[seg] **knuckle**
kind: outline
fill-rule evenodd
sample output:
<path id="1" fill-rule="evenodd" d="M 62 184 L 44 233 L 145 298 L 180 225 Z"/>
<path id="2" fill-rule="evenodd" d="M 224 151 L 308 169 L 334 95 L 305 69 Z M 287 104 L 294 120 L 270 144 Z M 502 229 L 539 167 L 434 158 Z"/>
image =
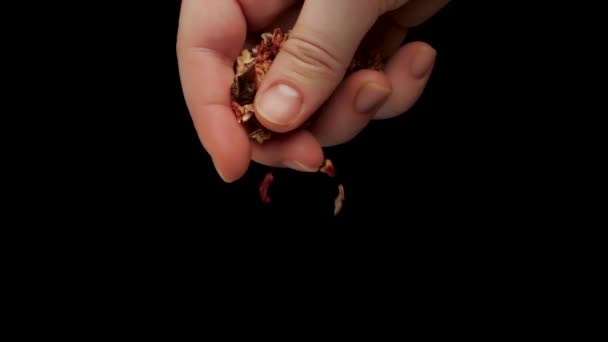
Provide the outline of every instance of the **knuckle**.
<path id="1" fill-rule="evenodd" d="M 281 49 L 281 52 L 289 55 L 294 66 L 293 71 L 307 78 L 332 78 L 341 74 L 346 68 L 345 63 L 332 51 L 321 43 L 305 37 L 294 34 L 290 36 Z"/>

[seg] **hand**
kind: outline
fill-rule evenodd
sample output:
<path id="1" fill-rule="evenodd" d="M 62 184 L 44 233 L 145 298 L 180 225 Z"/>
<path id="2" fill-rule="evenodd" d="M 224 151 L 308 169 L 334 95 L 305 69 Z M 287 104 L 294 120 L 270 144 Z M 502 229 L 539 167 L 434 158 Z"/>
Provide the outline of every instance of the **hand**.
<path id="1" fill-rule="evenodd" d="M 180 75 L 185 99 L 201 142 L 212 158 L 215 166 L 224 181 L 231 182 L 241 177 L 246 171 L 251 160 L 275 167 L 289 167 L 303 171 L 316 171 L 323 161 L 322 147 L 343 143 L 357 135 L 372 118 L 381 119 L 392 117 L 406 111 L 415 103 L 427 83 L 435 58 L 435 51 L 425 43 L 416 42 L 400 47 L 408 28 L 420 24 L 447 4 L 449 0 L 307 0 L 301 6 L 292 6 L 303 1 L 291 0 L 182 0 L 177 46 Z M 234 78 L 233 65 L 245 43 L 248 32 L 268 31 L 279 25 L 287 32 L 296 17 L 295 24 L 288 40 L 282 48 L 265 78 L 255 98 L 256 118 L 272 131 L 290 133 L 260 145 L 252 143 L 230 109 L 230 87 Z M 353 56 L 358 47 L 380 47 L 390 57 L 384 73 L 371 70 L 361 70 L 343 78 Z M 319 116 L 310 130 L 296 129 L 317 111 Z"/>

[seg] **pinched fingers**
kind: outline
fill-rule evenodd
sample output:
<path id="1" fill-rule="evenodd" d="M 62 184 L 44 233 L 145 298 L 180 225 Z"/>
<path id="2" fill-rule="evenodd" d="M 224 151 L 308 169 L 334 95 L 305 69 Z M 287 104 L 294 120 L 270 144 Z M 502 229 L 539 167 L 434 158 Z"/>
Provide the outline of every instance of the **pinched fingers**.
<path id="1" fill-rule="evenodd" d="M 273 139 L 267 141 L 263 144 L 253 144 L 252 154 L 253 160 L 261 164 L 273 167 L 284 168 L 289 168 L 300 171 L 309 172 L 315 172 L 322 164 L 324 160 L 323 152 L 320 144 L 310 132 L 306 130 L 301 129 L 284 135 L 275 135 Z"/>

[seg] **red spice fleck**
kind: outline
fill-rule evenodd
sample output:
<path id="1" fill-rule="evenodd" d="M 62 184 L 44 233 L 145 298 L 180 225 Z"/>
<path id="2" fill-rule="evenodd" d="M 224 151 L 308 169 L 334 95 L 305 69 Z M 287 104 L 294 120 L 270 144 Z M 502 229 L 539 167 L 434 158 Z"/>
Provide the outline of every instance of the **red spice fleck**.
<path id="1" fill-rule="evenodd" d="M 268 195 L 268 189 L 270 185 L 273 181 L 273 176 L 271 172 L 268 172 L 265 177 L 261 183 L 259 187 L 259 192 L 261 200 L 266 204 L 268 204 L 272 201 Z"/>
<path id="2" fill-rule="evenodd" d="M 332 162 L 330 159 L 326 159 L 323 165 L 320 169 L 319 171 L 328 175 L 331 177 L 335 177 L 335 167 L 334 167 Z"/>

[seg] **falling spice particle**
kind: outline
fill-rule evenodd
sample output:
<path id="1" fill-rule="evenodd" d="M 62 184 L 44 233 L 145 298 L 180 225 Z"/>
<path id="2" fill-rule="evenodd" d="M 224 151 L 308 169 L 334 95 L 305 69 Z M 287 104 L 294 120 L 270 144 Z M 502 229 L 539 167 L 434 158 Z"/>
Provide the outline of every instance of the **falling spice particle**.
<path id="1" fill-rule="evenodd" d="M 342 204 L 345 198 L 344 193 L 344 188 L 342 184 L 339 184 L 338 187 L 338 195 L 335 200 L 334 203 L 334 216 L 337 216 L 341 210 L 342 208 Z"/>
<path id="2" fill-rule="evenodd" d="M 271 203 L 271 199 L 268 195 L 268 190 L 274 179 L 272 172 L 268 172 L 265 176 L 259 187 L 259 194 L 261 199 L 263 203 L 267 205 Z M 343 206 L 343 202 L 345 199 L 344 191 L 344 187 L 341 183 L 338 186 L 338 194 L 334 201 L 334 216 L 337 216 L 340 212 Z M 323 165 L 319 170 L 319 172 L 327 174 L 330 177 L 334 178 L 336 174 L 335 169 L 331 160 L 330 159 L 326 159 Z"/>
<path id="3" fill-rule="evenodd" d="M 273 181 L 274 178 L 272 173 L 268 172 L 265 176 L 259 187 L 259 191 L 260 197 L 264 204 L 268 204 L 272 201 L 268 195 L 268 191 L 269 187 Z"/>
<path id="4" fill-rule="evenodd" d="M 335 178 L 335 167 L 334 167 L 332 162 L 330 159 L 326 159 L 324 163 L 321 167 L 319 171 L 328 175 L 333 178 L 334 176 Z"/>
<path id="5" fill-rule="evenodd" d="M 334 216 L 338 215 L 342 208 L 342 204 L 345 198 L 344 195 L 344 187 L 341 183 L 338 186 L 338 195 L 334 202 Z M 318 171 L 326 174 L 330 177 L 334 178 L 336 174 L 336 171 L 332 161 L 330 159 L 326 159 L 321 167 Z"/>

